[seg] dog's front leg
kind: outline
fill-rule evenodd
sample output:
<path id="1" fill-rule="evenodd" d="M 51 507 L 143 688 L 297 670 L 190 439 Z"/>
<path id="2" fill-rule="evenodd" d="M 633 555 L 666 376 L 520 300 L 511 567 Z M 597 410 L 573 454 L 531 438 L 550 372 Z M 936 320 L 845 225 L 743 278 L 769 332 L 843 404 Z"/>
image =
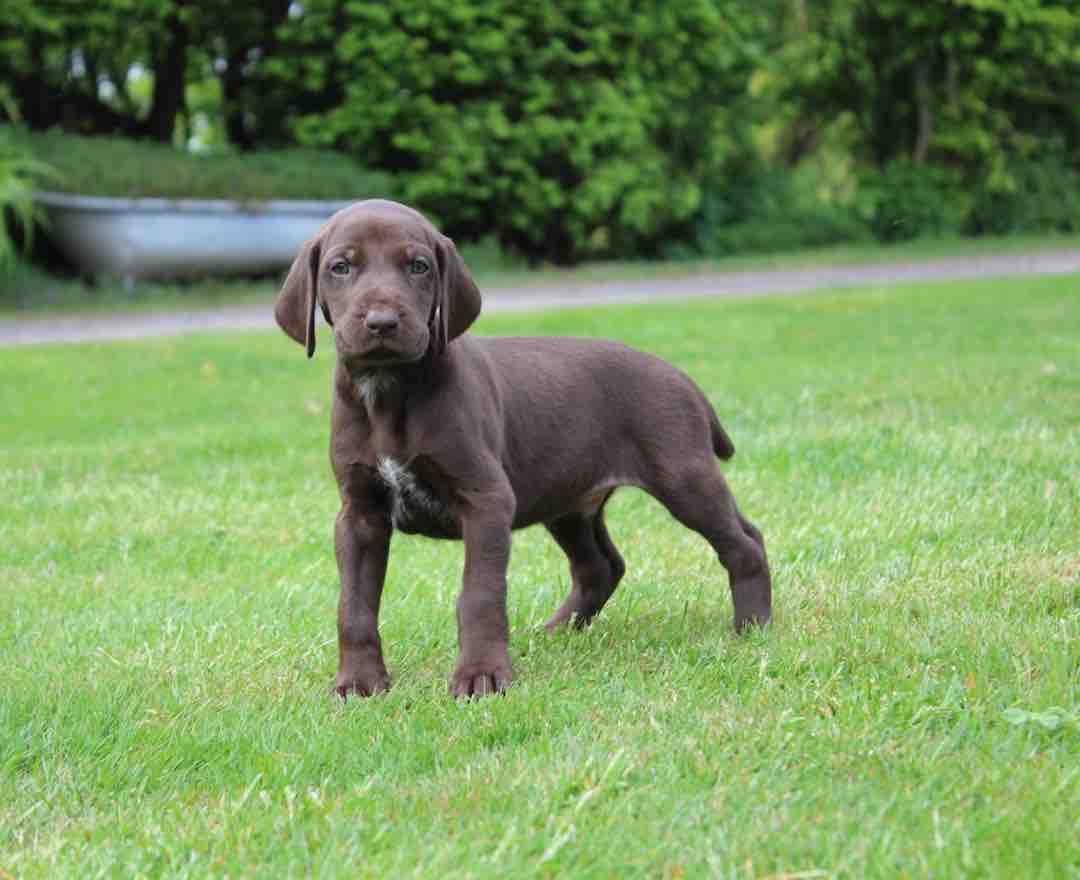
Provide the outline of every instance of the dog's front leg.
<path id="1" fill-rule="evenodd" d="M 459 698 L 503 692 L 512 681 L 512 670 L 508 652 L 509 627 L 507 613 L 507 571 L 510 554 L 511 532 L 515 503 L 509 485 L 481 494 L 471 494 L 462 517 L 465 558 L 463 586 L 457 605 L 459 656 L 450 684 L 451 694 Z"/>
<path id="2" fill-rule="evenodd" d="M 339 664 L 334 690 L 344 699 L 351 693 L 370 696 L 388 689 L 391 683 L 383 659 L 378 631 L 378 616 L 387 563 L 391 532 L 390 522 L 383 511 L 360 509 L 346 499 L 337 517 L 335 531 L 335 549 L 340 578 L 340 594 L 338 612 Z"/>

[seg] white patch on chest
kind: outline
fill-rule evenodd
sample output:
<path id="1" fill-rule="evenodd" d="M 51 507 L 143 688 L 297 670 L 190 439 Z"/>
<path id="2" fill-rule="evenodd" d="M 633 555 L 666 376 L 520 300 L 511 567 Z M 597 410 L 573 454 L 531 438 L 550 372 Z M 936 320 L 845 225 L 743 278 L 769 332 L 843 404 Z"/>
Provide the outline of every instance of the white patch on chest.
<path id="1" fill-rule="evenodd" d="M 378 399 L 394 389 L 397 384 L 397 377 L 388 370 L 369 370 L 354 382 L 358 394 L 365 406 L 369 410 L 374 406 Z"/>
<path id="2" fill-rule="evenodd" d="M 381 457 L 378 461 L 378 474 L 389 491 L 391 506 L 391 519 L 395 527 L 401 527 L 416 518 L 425 519 L 433 519 L 445 525 L 453 525 L 455 518 L 444 502 L 435 496 L 427 486 L 423 485 L 405 465 L 389 457 Z"/>

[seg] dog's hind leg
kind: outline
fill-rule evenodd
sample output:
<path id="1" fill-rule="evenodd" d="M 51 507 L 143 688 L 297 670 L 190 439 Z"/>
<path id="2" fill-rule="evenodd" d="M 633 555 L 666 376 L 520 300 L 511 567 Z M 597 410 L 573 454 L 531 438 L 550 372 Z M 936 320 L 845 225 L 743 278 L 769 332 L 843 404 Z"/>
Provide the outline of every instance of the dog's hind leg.
<path id="1" fill-rule="evenodd" d="M 571 591 L 560 607 L 545 625 L 549 630 L 569 623 L 579 628 L 586 626 L 611 596 L 625 571 L 625 564 L 608 533 L 603 518 L 603 502 L 593 514 L 570 513 L 548 523 L 546 527 L 569 559 L 572 582 Z"/>
<path id="2" fill-rule="evenodd" d="M 673 516 L 684 525 L 700 533 L 710 544 L 728 573 L 734 609 L 735 628 L 740 631 L 750 624 L 765 625 L 771 617 L 772 592 L 770 572 L 761 533 L 738 509 L 730 490 L 711 456 L 708 461 L 686 466 L 675 472 L 668 471 L 661 486 L 649 487 L 650 493 L 664 504 Z"/>
<path id="3" fill-rule="evenodd" d="M 624 560 L 615 546 L 606 527 L 604 517 L 603 506 L 593 518 L 594 533 L 600 548 L 604 553 L 611 567 L 613 577 L 612 592 L 621 580 L 625 572 L 625 565 Z"/>

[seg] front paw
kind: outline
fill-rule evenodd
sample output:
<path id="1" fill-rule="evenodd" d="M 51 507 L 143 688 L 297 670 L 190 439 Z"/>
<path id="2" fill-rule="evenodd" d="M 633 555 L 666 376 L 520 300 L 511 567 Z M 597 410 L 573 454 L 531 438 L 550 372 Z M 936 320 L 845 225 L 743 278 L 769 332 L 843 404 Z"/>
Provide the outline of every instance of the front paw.
<path id="1" fill-rule="evenodd" d="M 508 688 L 514 678 L 508 654 L 476 660 L 459 661 L 450 681 L 450 691 L 454 698 L 465 699 L 503 692 Z"/>
<path id="2" fill-rule="evenodd" d="M 355 696 L 368 697 L 388 691 L 390 687 L 390 677 L 384 668 L 372 667 L 356 671 L 343 671 L 338 673 L 333 690 L 335 694 L 344 701 L 351 695 Z"/>

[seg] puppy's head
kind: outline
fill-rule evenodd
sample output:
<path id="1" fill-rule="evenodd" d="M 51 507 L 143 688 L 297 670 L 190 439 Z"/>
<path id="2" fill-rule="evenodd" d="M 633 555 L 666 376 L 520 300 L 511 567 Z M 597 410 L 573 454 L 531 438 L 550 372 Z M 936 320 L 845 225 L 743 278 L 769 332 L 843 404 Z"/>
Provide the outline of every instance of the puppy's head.
<path id="1" fill-rule="evenodd" d="M 450 341 L 466 331 L 480 312 L 481 296 L 452 241 L 438 232 L 420 213 L 396 202 L 368 199 L 337 212 L 301 250 L 292 266 L 274 307 L 277 323 L 293 339 L 306 347 L 309 358 L 315 351 L 315 311 L 317 303 L 333 330 L 338 356 L 349 371 L 357 374 L 374 367 L 392 367 L 417 362 L 427 355 L 440 356 Z"/>

